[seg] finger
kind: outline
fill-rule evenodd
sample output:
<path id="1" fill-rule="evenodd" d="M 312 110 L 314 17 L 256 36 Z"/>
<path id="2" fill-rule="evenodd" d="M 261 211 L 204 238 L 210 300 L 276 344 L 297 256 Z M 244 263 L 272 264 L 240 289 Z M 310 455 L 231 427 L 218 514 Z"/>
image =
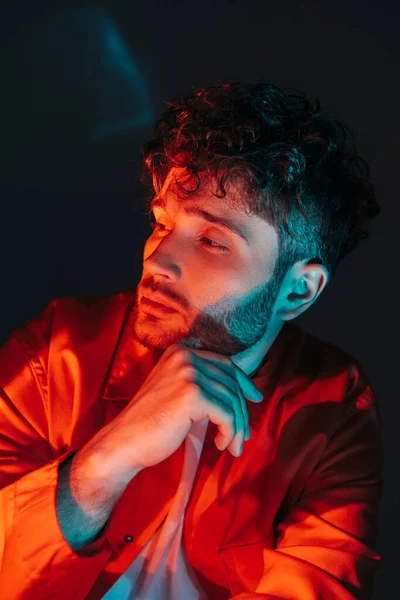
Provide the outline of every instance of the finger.
<path id="1" fill-rule="evenodd" d="M 242 412 L 245 425 L 244 437 L 242 441 L 250 439 L 250 434 L 249 417 L 245 399 L 240 386 L 236 369 L 234 369 L 234 372 L 237 384 L 237 392 L 239 399 Z M 231 366 L 236 367 L 233 362 Z M 257 391 L 259 394 L 258 390 Z M 258 397 L 257 400 L 258 402 Z"/>
<path id="2" fill-rule="evenodd" d="M 248 440 L 250 438 L 250 434 L 249 419 L 248 412 L 246 404 L 245 399 L 239 387 L 239 398 L 241 403 L 242 411 L 244 415 L 245 427 L 245 431 L 244 440 Z"/>
<path id="3" fill-rule="evenodd" d="M 237 394 L 237 404 L 240 409 L 242 417 L 243 428 L 240 432 L 240 442 L 238 439 L 238 445 L 239 443 L 242 449 L 244 440 L 248 438 L 249 428 L 248 417 L 248 413 L 244 397 L 238 385 Z"/>
<path id="4" fill-rule="evenodd" d="M 200 384 L 201 392 L 204 401 L 207 405 L 206 408 L 207 418 L 218 427 L 218 432 L 214 441 L 217 448 L 221 451 L 227 449 L 235 438 L 236 433 L 235 418 L 235 412 L 231 406 L 220 400 L 216 397 Z M 231 448 L 229 452 L 233 453 Z"/>
<path id="5" fill-rule="evenodd" d="M 193 361 L 196 368 L 198 370 L 207 376 L 216 379 L 226 386 L 230 388 L 234 396 L 234 403 L 239 402 L 238 410 L 241 412 L 241 423 L 243 423 L 243 441 L 250 436 L 249 421 L 246 403 L 233 368 L 229 371 L 223 369 L 221 364 L 217 364 L 212 361 L 206 360 L 196 356 L 193 356 Z M 238 423 L 237 435 L 239 434 L 242 427 L 240 423 Z M 223 396 L 222 400 L 226 400 Z"/>
<path id="6" fill-rule="evenodd" d="M 234 410 L 235 418 L 235 434 L 231 444 L 234 455 L 239 455 L 243 444 L 245 435 L 247 434 L 248 426 L 247 422 L 248 418 L 247 409 L 245 405 L 243 410 L 244 398 L 242 403 L 240 391 L 238 383 L 232 376 L 225 376 L 217 371 L 210 370 L 216 367 L 210 362 L 194 357 L 194 365 L 196 369 L 197 376 L 196 381 L 201 387 L 221 401 L 229 405 Z"/>
<path id="7" fill-rule="evenodd" d="M 195 349 L 190 349 L 190 352 L 208 361 L 216 363 L 227 373 L 232 377 L 232 367 L 236 375 L 236 378 L 242 390 L 244 396 L 250 400 L 256 402 L 261 402 L 263 398 L 261 393 L 252 381 L 243 370 L 234 363 L 231 358 L 220 354 L 208 351 Z"/>
<path id="8" fill-rule="evenodd" d="M 246 440 L 250 439 L 250 431 L 248 411 L 245 400 L 243 396 L 246 395 L 248 399 L 257 403 L 263 401 L 263 395 L 253 383 L 244 371 L 234 363 L 228 357 L 207 351 L 197 350 L 190 350 L 194 354 L 193 359 L 195 362 L 197 356 L 202 360 L 209 364 L 213 364 L 217 366 L 231 378 L 232 384 L 224 380 L 224 383 L 229 384 L 231 388 L 235 390 L 240 400 L 241 410 L 245 425 L 245 429 L 242 440 L 238 439 L 236 443 L 240 445 Z M 202 361 L 197 361 L 195 365 L 200 365 Z M 214 356 L 214 360 L 210 360 L 210 356 Z M 217 376 L 221 379 L 221 375 Z"/>
<path id="9" fill-rule="evenodd" d="M 234 368 L 237 379 L 240 386 L 243 391 L 243 395 L 250 400 L 258 403 L 263 400 L 263 395 L 244 371 L 233 362 L 231 361 Z"/>

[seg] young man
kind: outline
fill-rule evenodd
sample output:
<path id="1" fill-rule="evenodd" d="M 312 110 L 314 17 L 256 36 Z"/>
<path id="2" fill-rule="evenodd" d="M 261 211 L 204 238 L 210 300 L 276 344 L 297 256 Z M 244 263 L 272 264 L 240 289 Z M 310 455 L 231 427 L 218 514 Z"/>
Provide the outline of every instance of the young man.
<path id="1" fill-rule="evenodd" d="M 363 223 L 379 213 L 366 162 L 358 157 L 350 131 L 299 94 L 290 94 L 271 84 L 245 85 L 236 83 L 198 90 L 191 96 L 169 104 L 142 155 L 155 192 L 148 206 L 154 229 L 145 246 L 142 278 L 136 288 L 102 298 L 60 298 L 12 332 L 0 353 L 0 465 L 2 558 L 0 579 L 3 598 L 111 599 L 247 599 L 350 600 L 369 598 L 380 557 L 376 550 L 376 517 L 382 490 L 382 448 L 374 394 L 358 363 L 345 352 L 302 331 L 292 321 L 313 304 L 330 281 L 340 260 L 364 237 Z"/>

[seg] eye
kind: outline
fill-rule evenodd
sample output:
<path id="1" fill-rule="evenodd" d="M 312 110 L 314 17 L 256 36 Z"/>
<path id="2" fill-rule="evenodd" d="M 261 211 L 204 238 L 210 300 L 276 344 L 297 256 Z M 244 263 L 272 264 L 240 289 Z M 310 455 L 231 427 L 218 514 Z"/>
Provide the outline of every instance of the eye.
<path id="1" fill-rule="evenodd" d="M 162 229 L 166 227 L 164 226 L 160 223 L 154 222 L 150 222 L 150 226 L 153 230 L 158 229 L 164 230 Z"/>
<path id="2" fill-rule="evenodd" d="M 214 241 L 207 237 L 203 236 L 200 240 L 203 246 L 206 246 L 207 248 L 217 252 L 225 252 L 229 251 L 229 248 Z M 156 230 L 165 231 L 167 228 L 163 224 L 156 222 L 150 222 L 150 226 L 154 232 Z"/>
<path id="3" fill-rule="evenodd" d="M 207 237 L 202 237 L 200 241 L 204 245 L 209 247 L 210 248 L 219 252 L 225 252 L 229 250 L 229 248 L 225 246 L 221 245 Z"/>

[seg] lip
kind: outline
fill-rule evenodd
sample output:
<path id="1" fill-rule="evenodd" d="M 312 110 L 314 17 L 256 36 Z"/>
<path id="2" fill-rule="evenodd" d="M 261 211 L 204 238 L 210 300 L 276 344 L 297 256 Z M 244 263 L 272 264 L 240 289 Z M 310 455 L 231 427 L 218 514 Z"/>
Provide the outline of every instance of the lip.
<path id="1" fill-rule="evenodd" d="M 145 296 L 142 296 L 141 302 L 144 306 L 146 309 L 150 309 L 154 311 L 165 313 L 170 313 L 177 312 L 173 308 L 162 303 L 156 302 L 150 299 Z"/>

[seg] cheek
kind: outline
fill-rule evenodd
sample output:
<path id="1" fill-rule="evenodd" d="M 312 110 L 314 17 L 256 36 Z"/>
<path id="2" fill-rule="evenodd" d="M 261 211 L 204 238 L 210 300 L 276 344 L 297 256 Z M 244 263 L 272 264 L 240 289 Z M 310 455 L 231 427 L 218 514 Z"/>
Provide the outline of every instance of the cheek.
<path id="1" fill-rule="evenodd" d="M 227 301 L 231 298 L 235 298 L 239 299 L 246 295 L 252 287 L 251 283 L 246 278 L 246 273 L 233 270 L 234 269 L 204 269 L 198 268 L 188 275 L 188 284 L 193 300 L 194 305 L 199 307 L 213 303 L 213 304 Z"/>

